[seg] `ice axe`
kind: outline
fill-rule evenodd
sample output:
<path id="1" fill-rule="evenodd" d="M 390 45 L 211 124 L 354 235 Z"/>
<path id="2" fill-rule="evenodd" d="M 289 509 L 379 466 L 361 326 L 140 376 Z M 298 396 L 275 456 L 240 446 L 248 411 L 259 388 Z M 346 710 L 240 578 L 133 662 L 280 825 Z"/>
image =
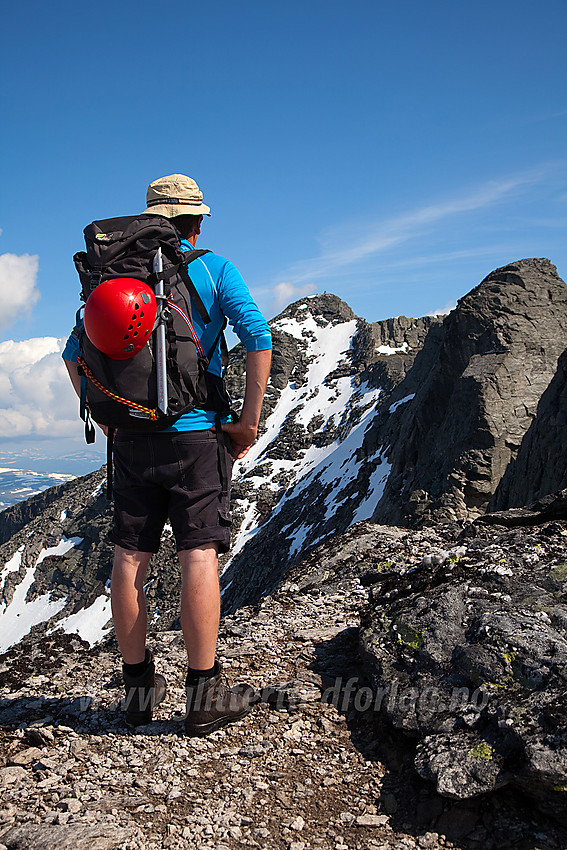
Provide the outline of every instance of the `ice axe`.
<path id="1" fill-rule="evenodd" d="M 156 352 L 157 390 L 157 408 L 165 415 L 167 415 L 168 407 L 167 375 L 166 366 L 166 343 L 165 324 L 163 314 L 165 297 L 163 279 L 160 274 L 163 272 L 163 263 L 162 250 L 160 246 L 155 254 L 153 262 L 153 271 L 157 276 L 157 281 L 155 289 L 157 304 Z"/>

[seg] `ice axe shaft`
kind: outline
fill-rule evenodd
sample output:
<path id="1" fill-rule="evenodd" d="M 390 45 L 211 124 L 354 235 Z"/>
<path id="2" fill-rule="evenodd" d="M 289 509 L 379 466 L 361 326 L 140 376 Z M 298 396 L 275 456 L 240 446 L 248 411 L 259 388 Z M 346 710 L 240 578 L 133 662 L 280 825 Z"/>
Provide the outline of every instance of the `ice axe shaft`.
<path id="1" fill-rule="evenodd" d="M 158 321 L 156 331 L 156 362 L 157 382 L 158 410 L 167 416 L 168 408 L 167 376 L 166 365 L 166 342 L 165 323 L 163 320 L 162 313 L 164 309 L 164 288 L 163 279 L 158 277 L 155 291 L 158 308 Z M 156 253 L 153 262 L 153 272 L 159 275 L 163 270 L 163 260 L 161 246 Z"/>

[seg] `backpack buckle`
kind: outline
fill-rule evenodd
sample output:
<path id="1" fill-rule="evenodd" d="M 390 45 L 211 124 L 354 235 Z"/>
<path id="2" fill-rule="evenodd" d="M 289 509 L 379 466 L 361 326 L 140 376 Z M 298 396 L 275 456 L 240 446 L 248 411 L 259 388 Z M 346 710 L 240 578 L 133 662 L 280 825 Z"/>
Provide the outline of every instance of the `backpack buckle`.
<path id="1" fill-rule="evenodd" d="M 91 292 L 101 283 L 102 279 L 102 269 L 94 269 L 90 275 L 90 288 Z"/>

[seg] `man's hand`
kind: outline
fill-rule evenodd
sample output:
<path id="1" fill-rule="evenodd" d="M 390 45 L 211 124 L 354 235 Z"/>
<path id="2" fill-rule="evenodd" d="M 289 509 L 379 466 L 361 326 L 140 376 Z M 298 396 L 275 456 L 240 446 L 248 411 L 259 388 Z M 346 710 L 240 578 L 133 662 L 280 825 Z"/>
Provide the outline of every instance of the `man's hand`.
<path id="1" fill-rule="evenodd" d="M 244 458 L 256 438 L 262 402 L 269 376 L 272 351 L 268 350 L 248 351 L 246 361 L 246 383 L 244 401 L 238 422 L 222 424 L 222 429 L 230 438 L 232 445 L 232 455 L 235 460 Z"/>
<path id="2" fill-rule="evenodd" d="M 235 460 L 244 458 L 256 438 L 257 432 L 257 427 L 245 425 L 240 421 L 235 423 L 226 423 L 221 426 L 223 431 L 229 436 L 232 448 L 232 455 Z"/>

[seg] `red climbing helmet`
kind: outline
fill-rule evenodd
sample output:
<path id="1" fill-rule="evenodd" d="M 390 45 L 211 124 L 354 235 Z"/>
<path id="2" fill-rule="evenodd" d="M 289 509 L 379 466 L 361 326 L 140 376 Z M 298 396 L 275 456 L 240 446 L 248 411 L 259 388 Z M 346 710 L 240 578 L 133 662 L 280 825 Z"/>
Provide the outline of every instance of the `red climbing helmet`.
<path id="1" fill-rule="evenodd" d="M 154 327 L 157 309 L 155 294 L 147 284 L 134 278 L 114 278 L 103 282 L 96 287 L 87 299 L 84 312 L 84 324 L 86 333 L 90 341 L 101 351 L 112 359 L 123 360 L 133 357 L 144 347 Z"/>

